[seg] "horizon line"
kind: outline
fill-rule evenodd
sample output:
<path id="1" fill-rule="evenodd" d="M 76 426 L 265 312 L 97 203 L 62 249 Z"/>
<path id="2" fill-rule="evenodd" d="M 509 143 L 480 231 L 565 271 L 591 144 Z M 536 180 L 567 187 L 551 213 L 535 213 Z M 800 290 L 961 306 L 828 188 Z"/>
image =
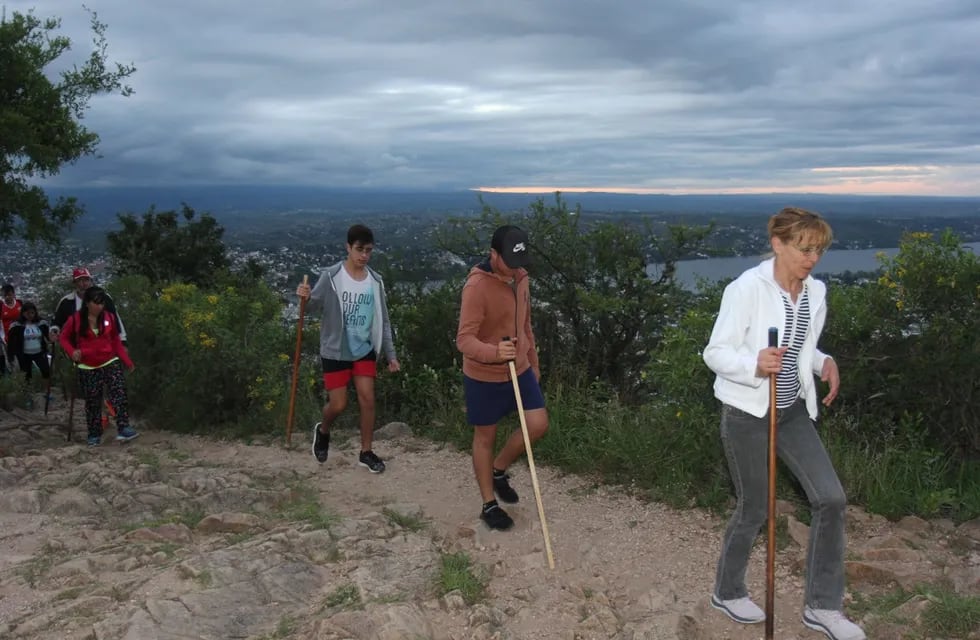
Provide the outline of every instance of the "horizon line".
<path id="1" fill-rule="evenodd" d="M 479 186 L 468 189 L 474 192 L 508 194 L 535 194 L 572 193 L 583 194 L 594 193 L 626 195 L 695 196 L 704 195 L 723 195 L 727 196 L 754 195 L 834 196 L 847 197 L 901 197 L 954 198 L 973 199 L 980 198 L 980 194 L 946 194 L 884 191 L 865 191 L 847 192 L 817 187 L 789 187 L 781 189 L 748 187 L 725 189 L 636 188 L 630 187 L 549 187 L 523 186 Z"/>
<path id="2" fill-rule="evenodd" d="M 848 192 L 810 187 L 767 188 L 700 189 L 642 188 L 611 186 L 588 187 L 524 186 L 446 186 L 425 188 L 400 186 L 347 186 L 343 187 L 293 183 L 240 183 L 216 182 L 212 183 L 131 184 L 127 185 L 114 184 L 52 185 L 45 188 L 61 192 L 80 190 L 215 188 L 284 188 L 307 189 L 318 191 L 339 191 L 351 193 L 456 193 L 463 192 L 518 195 L 573 194 L 598 194 L 681 197 L 686 196 L 788 196 L 882 198 L 923 198 L 980 199 L 980 194 L 919 192 L 865 191 Z"/>

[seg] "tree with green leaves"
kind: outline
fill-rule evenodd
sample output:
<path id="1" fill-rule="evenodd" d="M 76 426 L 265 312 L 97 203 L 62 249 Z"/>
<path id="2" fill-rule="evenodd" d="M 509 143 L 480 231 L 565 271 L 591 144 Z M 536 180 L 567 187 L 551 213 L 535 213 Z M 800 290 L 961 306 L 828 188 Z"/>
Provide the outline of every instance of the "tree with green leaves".
<path id="1" fill-rule="evenodd" d="M 949 455 L 980 461 L 980 324 L 980 257 L 962 244 L 962 239 L 948 230 L 943 233 L 911 232 L 903 236 L 897 256 L 879 255 L 881 267 L 878 281 L 833 292 L 828 314 L 827 349 L 839 359 L 841 370 L 850 372 L 839 404 L 861 420 L 862 433 L 856 435 L 871 442 L 894 437 L 926 437 L 927 441 Z M 910 426 L 920 433 L 898 433 L 899 426 Z M 883 425 L 883 433 L 869 428 L 872 423 Z"/>
<path id="2" fill-rule="evenodd" d="M 642 220 L 584 218 L 580 207 L 571 208 L 559 192 L 552 205 L 539 198 L 519 215 L 507 215 L 485 204 L 480 219 L 455 218 L 442 228 L 440 246 L 466 261 L 485 256 L 488 236 L 499 224 L 512 223 L 524 228 L 530 235 L 535 304 L 545 311 L 533 315 L 543 371 L 577 385 L 597 380 L 605 381 L 624 401 L 640 401 L 651 386 L 641 375 L 654 348 L 659 343 L 664 328 L 676 320 L 688 294 L 675 282 L 676 260 L 701 250 L 713 226 L 666 225 L 656 229 Z M 661 267 L 651 264 L 652 257 Z"/>
<path id="3" fill-rule="evenodd" d="M 195 210 L 184 203 L 180 213 L 174 210 L 158 212 L 152 207 L 138 219 L 134 214 L 120 214 L 118 218 L 123 228 L 107 233 L 108 249 L 113 261 L 113 270 L 118 275 L 143 275 L 155 284 L 178 282 L 197 285 L 204 288 L 213 285 L 219 276 L 225 273 L 229 264 L 223 239 L 224 228 L 208 213 L 203 213 L 197 220 Z"/>
<path id="4" fill-rule="evenodd" d="M 32 183 L 58 174 L 62 167 L 97 151 L 99 136 L 81 124 L 91 97 L 118 92 L 127 97 L 133 90 L 123 82 L 136 70 L 133 65 L 116 64 L 112 68 L 107 61 L 106 25 L 100 22 L 94 12 L 90 12 L 94 48 L 84 64 L 65 70 L 54 81 L 46 70 L 73 47 L 70 39 L 56 34 L 62 23 L 56 18 L 40 19 L 32 13 L 15 13 L 0 20 L 0 117 L 0 238 L 19 236 L 33 242 L 58 243 L 61 230 L 83 215 L 83 207 L 73 198 L 59 198 L 53 203 L 41 187 Z"/>

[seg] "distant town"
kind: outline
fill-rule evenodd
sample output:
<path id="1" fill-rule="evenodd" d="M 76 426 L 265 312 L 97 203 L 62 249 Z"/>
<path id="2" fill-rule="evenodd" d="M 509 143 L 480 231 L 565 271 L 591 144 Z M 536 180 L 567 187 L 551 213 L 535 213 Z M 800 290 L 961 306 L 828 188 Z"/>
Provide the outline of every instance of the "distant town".
<path id="1" fill-rule="evenodd" d="M 485 203 L 506 214 L 523 211 L 540 196 L 487 194 L 456 192 L 450 194 L 322 192 L 311 190 L 286 190 L 259 198 L 248 190 L 213 189 L 193 191 L 184 201 L 170 191 L 112 190 L 83 190 L 79 198 L 87 207 L 87 215 L 65 234 L 61 247 L 36 246 L 19 239 L 6 240 L 0 259 L 0 280 L 14 284 L 18 297 L 37 301 L 43 312 L 71 287 L 70 272 L 76 266 L 88 266 L 97 282 L 106 282 L 112 275 L 105 244 L 105 234 L 119 228 L 117 213 L 132 213 L 138 217 L 154 204 L 158 212 L 178 208 L 183 201 L 200 213 L 211 213 L 225 229 L 224 241 L 233 265 L 241 266 L 250 260 L 263 266 L 266 282 L 288 298 L 302 273 L 314 275 L 324 266 L 343 258 L 346 227 L 359 221 L 375 228 L 378 260 L 418 278 L 440 278 L 465 268 L 467 263 L 439 246 L 437 229 L 450 217 L 476 217 Z M 882 198 L 779 195 L 751 196 L 626 196 L 614 194 L 574 194 L 565 198 L 571 210 L 580 205 L 583 221 L 611 220 L 621 224 L 648 225 L 655 230 L 667 224 L 716 225 L 706 252 L 689 258 L 758 255 L 766 250 L 765 220 L 780 207 L 792 204 L 820 211 L 831 221 L 835 232 L 834 250 L 895 247 L 905 231 L 941 232 L 951 228 L 965 242 L 980 242 L 980 198 Z M 555 203 L 555 196 L 545 196 L 545 204 Z"/>

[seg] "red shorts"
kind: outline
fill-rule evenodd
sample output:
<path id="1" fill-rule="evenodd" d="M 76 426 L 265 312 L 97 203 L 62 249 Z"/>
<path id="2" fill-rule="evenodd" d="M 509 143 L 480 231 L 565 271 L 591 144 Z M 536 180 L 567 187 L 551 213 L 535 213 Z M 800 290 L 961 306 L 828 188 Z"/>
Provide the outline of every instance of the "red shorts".
<path id="1" fill-rule="evenodd" d="M 327 391 L 346 387 L 354 376 L 377 378 L 377 356 L 373 350 L 368 354 L 357 361 L 350 361 L 334 360 L 322 358 L 324 387 Z"/>

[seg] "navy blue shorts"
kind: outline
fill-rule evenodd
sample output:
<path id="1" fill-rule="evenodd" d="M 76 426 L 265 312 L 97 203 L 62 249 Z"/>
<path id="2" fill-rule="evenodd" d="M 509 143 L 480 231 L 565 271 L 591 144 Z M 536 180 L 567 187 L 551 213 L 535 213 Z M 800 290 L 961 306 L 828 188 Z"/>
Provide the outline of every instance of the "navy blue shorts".
<path id="1" fill-rule="evenodd" d="M 506 416 L 518 410 L 512 382 L 485 382 L 475 380 L 464 375 L 464 391 L 468 423 L 475 426 L 484 426 L 495 425 Z M 528 369 L 518 376 L 518 385 L 525 411 L 543 408 L 545 404 L 541 390 L 532 368 Z"/>

